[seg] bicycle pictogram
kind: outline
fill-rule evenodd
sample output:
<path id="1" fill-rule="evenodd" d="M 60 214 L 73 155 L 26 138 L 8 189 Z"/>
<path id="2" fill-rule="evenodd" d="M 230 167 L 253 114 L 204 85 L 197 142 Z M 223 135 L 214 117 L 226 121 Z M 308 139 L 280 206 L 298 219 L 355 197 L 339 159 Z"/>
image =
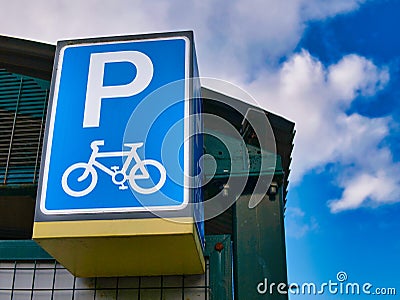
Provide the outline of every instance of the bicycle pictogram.
<path id="1" fill-rule="evenodd" d="M 69 195 L 75 197 L 81 197 L 86 195 L 93 191 L 97 184 L 98 178 L 97 169 L 101 170 L 111 176 L 112 181 L 115 185 L 119 185 L 119 190 L 124 190 L 128 189 L 126 182 L 127 180 L 134 191 L 143 194 L 151 194 L 161 189 L 166 180 L 166 171 L 164 167 L 160 162 L 150 159 L 146 159 L 142 160 L 137 153 L 138 148 L 142 147 L 144 143 L 125 143 L 124 146 L 130 148 L 130 151 L 99 152 L 99 146 L 104 146 L 104 140 L 93 140 L 90 145 L 92 152 L 88 162 L 79 162 L 72 165 L 65 170 L 62 177 L 62 186 L 64 191 Z M 82 182 L 90 177 L 88 186 L 80 190 L 72 189 L 68 183 L 71 173 L 80 169 L 82 174 L 77 179 L 78 183 Z M 121 169 L 119 166 L 113 166 L 109 168 L 98 161 L 97 158 L 110 158 L 113 157 L 127 157 Z M 149 165 L 155 167 L 159 173 L 159 179 L 151 186 L 141 186 L 136 182 L 147 179 L 151 179 L 148 169 Z M 127 174 L 129 167 L 133 160 L 135 163 Z"/>

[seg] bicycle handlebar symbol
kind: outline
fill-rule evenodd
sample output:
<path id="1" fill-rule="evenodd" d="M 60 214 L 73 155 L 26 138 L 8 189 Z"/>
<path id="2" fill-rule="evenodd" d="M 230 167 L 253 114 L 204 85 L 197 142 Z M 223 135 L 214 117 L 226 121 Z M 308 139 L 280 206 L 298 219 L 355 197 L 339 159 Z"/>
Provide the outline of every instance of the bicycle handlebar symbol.
<path id="1" fill-rule="evenodd" d="M 131 151 L 103 152 L 99 152 L 99 146 L 104 146 L 104 140 L 93 140 L 90 146 L 92 149 L 92 153 L 87 163 L 81 162 L 76 163 L 67 168 L 63 174 L 62 179 L 62 189 L 69 195 L 75 197 L 81 197 L 90 193 L 95 187 L 97 183 L 98 176 L 96 167 L 111 176 L 112 181 L 115 185 L 119 185 L 119 190 L 125 190 L 129 188 L 124 184 L 128 180 L 131 187 L 137 192 L 143 194 L 151 194 L 161 189 L 166 180 L 166 171 L 163 165 L 159 162 L 155 160 L 149 159 L 142 160 L 137 153 L 137 149 L 143 146 L 143 143 L 128 143 L 124 144 L 125 147 L 129 147 Z M 82 190 L 73 190 L 68 184 L 68 178 L 73 171 L 79 170 L 82 169 L 82 174 L 77 178 L 77 182 L 81 182 L 91 176 L 90 185 Z M 158 181 L 153 186 L 147 187 L 141 187 L 135 182 L 144 179 L 149 179 L 150 175 L 147 169 L 148 166 L 152 166 L 156 168 L 160 174 Z M 120 171 L 118 166 L 113 166 L 109 168 L 97 161 L 96 158 L 125 157 L 126 155 L 127 158 Z M 127 173 L 128 168 L 133 159 L 135 163 L 127 176 Z"/>

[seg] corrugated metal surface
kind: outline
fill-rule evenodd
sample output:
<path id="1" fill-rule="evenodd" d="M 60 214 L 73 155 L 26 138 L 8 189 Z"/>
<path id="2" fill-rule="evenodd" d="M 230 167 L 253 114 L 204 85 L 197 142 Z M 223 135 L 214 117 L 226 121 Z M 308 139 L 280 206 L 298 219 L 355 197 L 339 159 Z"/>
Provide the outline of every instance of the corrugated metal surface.
<path id="1" fill-rule="evenodd" d="M 0 69 L 0 185 L 36 183 L 38 178 L 41 154 L 41 148 L 44 130 L 44 124 L 49 86 L 49 82 L 29 77 L 11 73 L 4 69 Z"/>

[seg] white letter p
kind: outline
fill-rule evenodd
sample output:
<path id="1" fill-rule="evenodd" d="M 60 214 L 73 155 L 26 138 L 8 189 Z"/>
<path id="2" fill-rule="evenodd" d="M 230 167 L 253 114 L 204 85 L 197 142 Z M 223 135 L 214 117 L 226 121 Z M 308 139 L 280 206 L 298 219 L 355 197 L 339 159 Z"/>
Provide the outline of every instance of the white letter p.
<path id="1" fill-rule="evenodd" d="M 99 127 L 101 106 L 101 102 L 102 98 L 108 98 L 127 97 L 135 95 L 143 91 L 151 82 L 153 75 L 153 66 L 152 62 L 148 56 L 141 52 L 135 51 L 120 51 L 118 52 L 92 53 L 90 59 L 86 96 L 83 123 L 83 127 Z M 136 76 L 130 83 L 121 85 L 111 86 L 103 86 L 104 71 L 106 63 L 114 63 L 117 62 L 129 62 L 136 66 Z"/>

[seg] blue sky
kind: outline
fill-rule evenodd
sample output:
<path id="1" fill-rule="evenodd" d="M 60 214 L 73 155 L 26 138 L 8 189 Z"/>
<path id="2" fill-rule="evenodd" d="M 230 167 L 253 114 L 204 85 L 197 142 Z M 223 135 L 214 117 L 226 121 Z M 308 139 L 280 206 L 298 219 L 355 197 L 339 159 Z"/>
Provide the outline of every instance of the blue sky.
<path id="1" fill-rule="evenodd" d="M 337 272 L 345 271 L 352 282 L 369 282 L 378 287 L 395 287 L 399 290 L 400 262 L 398 254 L 400 250 L 400 242 L 399 238 L 400 224 L 398 217 L 400 210 L 400 204 L 387 204 L 371 203 L 355 209 L 332 213 L 326 205 L 330 199 L 339 197 L 343 190 L 334 184 L 339 173 L 344 172 L 347 165 L 340 162 L 331 162 L 318 171 L 307 172 L 300 184 L 291 189 L 289 197 L 290 201 L 289 208 L 300 207 L 305 217 L 297 217 L 298 223 L 287 229 L 292 232 L 287 236 L 289 267 L 289 277 L 291 281 L 302 282 L 307 280 L 321 283 L 330 279 L 335 280 Z M 358 113 L 369 118 L 391 117 L 393 122 L 378 146 L 390 148 L 394 163 L 399 162 L 399 132 L 398 123 L 400 119 L 399 110 L 399 66 L 400 40 L 393 34 L 400 25 L 398 14 L 400 7 L 400 1 L 370 1 L 353 12 L 325 20 L 309 22 L 302 38 L 295 51 L 306 50 L 325 65 L 333 64 L 345 55 L 356 53 L 369 59 L 379 66 L 387 66 L 390 79 L 382 90 L 372 95 L 356 97 L 346 111 L 347 114 Z M 296 233 L 296 226 L 309 229 L 303 235 Z M 344 298 L 364 299 L 369 296 L 340 296 Z M 399 202 L 400 195 L 396 194 L 393 202 Z M 362 158 L 374 160 L 375 156 L 365 156 Z M 291 298 L 300 298 L 304 296 L 295 296 Z M 293 210 L 288 217 L 293 216 Z M 389 298 L 396 298 L 392 296 L 385 296 Z M 357 152 L 356 143 L 354 147 Z"/>
<path id="2" fill-rule="evenodd" d="M 262 107 L 294 121 L 297 129 L 288 197 L 286 220 L 289 281 L 321 283 L 334 278 L 339 271 L 345 271 L 353 282 L 370 282 L 376 287 L 396 287 L 400 294 L 400 241 L 399 237 L 400 227 L 400 107 L 400 41 L 398 37 L 400 0 L 294 0 L 274 1 L 270 0 L 206 1 L 108 1 L 15 1 L 0 10 L 0 34 L 15 36 L 53 43 L 61 39 L 189 29 L 194 29 L 200 75 L 226 80 L 236 84 L 251 94 Z M 364 299 L 368 296 L 340 296 L 344 298 Z M 310 298 L 292 295 L 291 299 Z M 325 295 L 314 297 L 322 299 L 330 298 Z"/>

